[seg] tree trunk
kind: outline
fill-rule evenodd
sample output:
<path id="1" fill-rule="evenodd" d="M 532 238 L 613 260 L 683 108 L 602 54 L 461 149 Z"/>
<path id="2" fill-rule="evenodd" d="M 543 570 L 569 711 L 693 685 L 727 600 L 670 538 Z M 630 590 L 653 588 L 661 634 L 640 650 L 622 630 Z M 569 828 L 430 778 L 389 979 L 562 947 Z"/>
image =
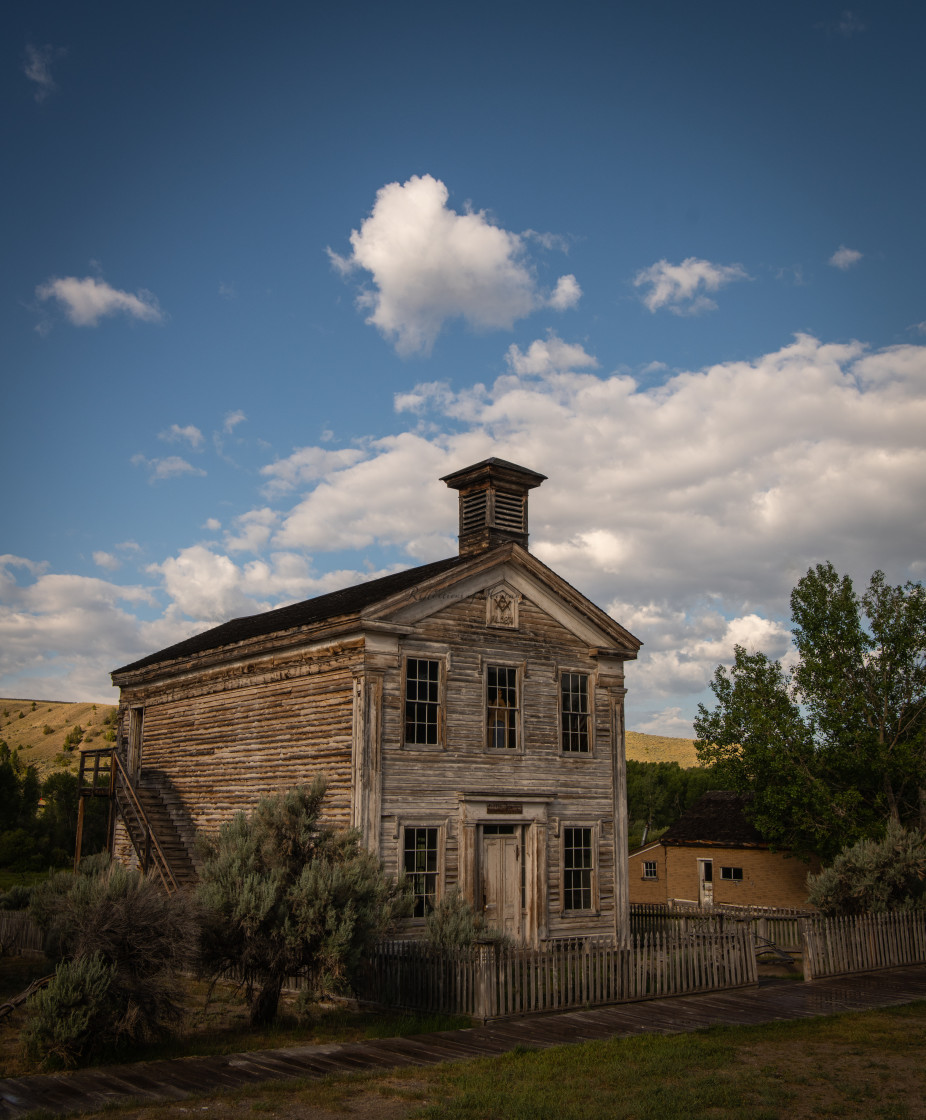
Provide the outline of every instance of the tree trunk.
<path id="1" fill-rule="evenodd" d="M 283 981 L 282 976 L 275 976 L 265 981 L 258 991 L 251 1003 L 249 1020 L 252 1027 L 262 1027 L 270 1025 L 276 1018 Z"/>

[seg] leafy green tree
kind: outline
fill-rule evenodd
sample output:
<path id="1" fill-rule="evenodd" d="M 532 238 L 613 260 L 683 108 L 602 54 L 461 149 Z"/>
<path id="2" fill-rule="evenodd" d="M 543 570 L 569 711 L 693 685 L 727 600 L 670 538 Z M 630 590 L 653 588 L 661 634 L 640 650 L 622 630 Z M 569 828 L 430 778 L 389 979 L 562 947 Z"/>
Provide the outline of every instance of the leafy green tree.
<path id="1" fill-rule="evenodd" d="M 676 821 L 707 789 L 718 788 L 716 775 L 707 767 L 682 768 L 677 762 L 648 762 L 628 759 L 626 764 L 628 813 L 632 846 L 641 843 L 644 835 L 650 840 Z"/>
<path id="2" fill-rule="evenodd" d="M 840 577 L 831 564 L 821 564 L 809 570 L 793 590 L 791 602 L 796 662 L 789 672 L 763 654 L 737 648 L 732 669 L 718 668 L 711 686 L 718 705 L 710 712 L 702 704 L 695 725 L 699 759 L 714 766 L 725 787 L 753 794 L 751 816 L 759 830 L 774 844 L 831 858 L 860 839 L 881 837 L 889 820 L 926 829 L 926 594 L 921 584 L 887 585 L 882 572 L 875 572 L 864 595 L 858 596 L 849 577 Z"/>
<path id="3" fill-rule="evenodd" d="M 831 865 L 816 875 L 808 875 L 809 901 L 826 915 L 846 915 L 926 908 L 926 838 L 918 831 L 906 829 L 890 820 L 884 838 L 878 841 L 862 840 L 838 855 Z"/>
<path id="4" fill-rule="evenodd" d="M 267 1025 L 276 1017 L 282 985 L 288 977 L 304 976 L 322 988 L 344 988 L 360 964 L 367 949 L 410 909 L 409 892 L 387 878 L 378 859 L 360 846 L 356 832 L 335 831 L 320 820 L 326 783 L 317 779 L 312 785 L 262 799 L 250 816 L 240 813 L 223 825 L 214 839 L 204 843 L 199 899 L 203 910 L 203 965 L 213 976 L 237 969 L 247 984 L 252 1025 Z"/>

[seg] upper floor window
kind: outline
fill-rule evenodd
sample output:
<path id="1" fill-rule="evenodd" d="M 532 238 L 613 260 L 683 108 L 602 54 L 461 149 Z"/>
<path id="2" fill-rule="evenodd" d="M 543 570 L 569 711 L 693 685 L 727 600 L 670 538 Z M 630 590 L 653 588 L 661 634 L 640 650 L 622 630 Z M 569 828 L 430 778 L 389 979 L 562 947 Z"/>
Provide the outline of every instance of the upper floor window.
<path id="1" fill-rule="evenodd" d="M 561 731 L 562 751 L 568 753 L 589 753 L 589 691 L 587 674 L 567 672 L 561 676 Z"/>
<path id="2" fill-rule="evenodd" d="M 643 879 L 653 880 L 657 879 L 657 861 L 643 861 Z"/>
<path id="3" fill-rule="evenodd" d="M 440 704 L 440 661 L 420 658 L 407 658 L 406 665 L 405 707 L 405 744 L 424 745 L 439 745 Z"/>
<path id="4" fill-rule="evenodd" d="M 563 827 L 563 909 L 568 910 L 593 910 L 593 887 L 594 865 L 593 832 L 592 827 Z"/>
<path id="5" fill-rule="evenodd" d="M 519 717 L 517 669 L 512 667 L 488 665 L 486 673 L 487 747 L 494 749 L 517 749 L 519 745 Z"/>
<path id="6" fill-rule="evenodd" d="M 405 827 L 404 832 L 404 871 L 411 884 L 414 900 L 413 917 L 424 917 L 432 910 L 436 901 L 439 868 L 438 827 Z"/>

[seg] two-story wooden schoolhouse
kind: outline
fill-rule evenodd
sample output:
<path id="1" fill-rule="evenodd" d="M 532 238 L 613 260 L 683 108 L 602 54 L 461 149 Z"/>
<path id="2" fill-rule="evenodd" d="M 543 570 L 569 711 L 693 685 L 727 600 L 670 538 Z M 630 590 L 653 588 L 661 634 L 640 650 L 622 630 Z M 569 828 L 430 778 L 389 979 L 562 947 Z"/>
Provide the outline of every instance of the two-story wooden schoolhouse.
<path id="1" fill-rule="evenodd" d="M 624 936 L 628 917 L 624 735 L 624 663 L 636 657 L 640 641 L 528 552 L 528 494 L 546 476 L 494 457 L 443 478 L 459 494 L 459 555 L 278 609 L 233 620 L 114 671 L 111 679 L 121 689 L 118 739 L 124 774 L 178 880 L 193 869 L 193 837 L 254 806 L 261 796 L 324 776 L 328 781 L 327 814 L 332 823 L 355 827 L 391 873 L 410 875 L 417 899 L 412 934 L 436 899 L 455 885 L 515 940 L 534 945 L 551 938 L 595 934 Z M 141 844 L 125 813 L 116 830 L 116 850 L 129 859 Z"/>

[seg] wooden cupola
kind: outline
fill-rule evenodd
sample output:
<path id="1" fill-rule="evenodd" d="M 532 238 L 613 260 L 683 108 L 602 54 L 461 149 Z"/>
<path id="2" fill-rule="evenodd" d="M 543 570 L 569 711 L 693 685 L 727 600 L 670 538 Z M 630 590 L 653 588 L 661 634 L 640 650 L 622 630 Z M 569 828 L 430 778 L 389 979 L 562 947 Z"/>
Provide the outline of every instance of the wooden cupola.
<path id="1" fill-rule="evenodd" d="M 541 485 L 547 476 L 498 458 L 490 458 L 441 478 L 451 488 L 459 491 L 459 551 L 461 555 L 470 555 L 514 541 L 526 549 L 528 544 L 528 490 Z"/>

